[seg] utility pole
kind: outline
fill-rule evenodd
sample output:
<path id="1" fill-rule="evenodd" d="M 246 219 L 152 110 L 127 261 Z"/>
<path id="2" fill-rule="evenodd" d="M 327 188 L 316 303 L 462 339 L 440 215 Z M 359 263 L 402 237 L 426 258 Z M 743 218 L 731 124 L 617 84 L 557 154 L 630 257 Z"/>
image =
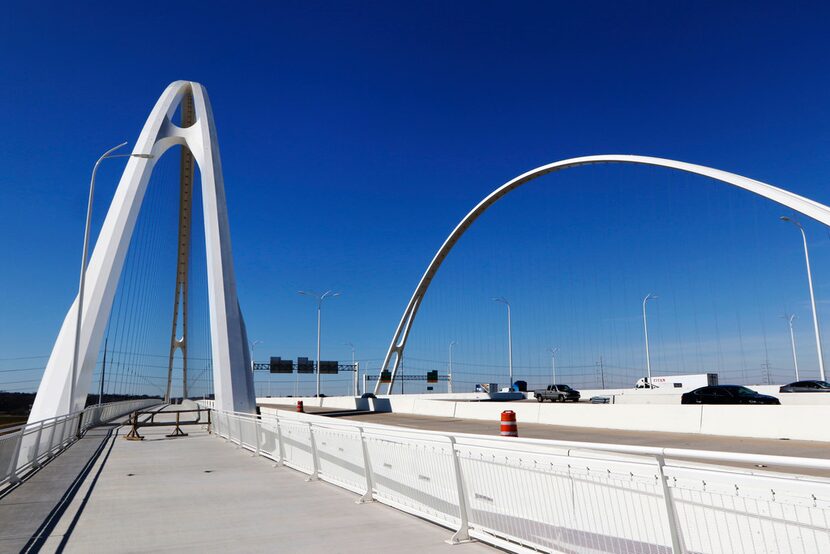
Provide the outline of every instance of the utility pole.
<path id="1" fill-rule="evenodd" d="M 601 380 L 601 384 L 603 391 L 605 388 L 605 382 L 604 373 L 603 358 L 601 354 L 597 363 L 598 367 L 599 367 Z"/>

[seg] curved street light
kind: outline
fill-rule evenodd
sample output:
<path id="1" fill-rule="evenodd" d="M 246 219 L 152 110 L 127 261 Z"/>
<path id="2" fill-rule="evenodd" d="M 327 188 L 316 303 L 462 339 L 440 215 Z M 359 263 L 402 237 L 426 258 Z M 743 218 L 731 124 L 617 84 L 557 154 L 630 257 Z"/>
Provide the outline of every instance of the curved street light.
<path id="1" fill-rule="evenodd" d="M 77 311 L 73 357 L 72 362 L 68 413 L 71 414 L 74 410 L 78 364 L 85 283 L 91 225 L 91 220 L 96 177 L 98 168 L 102 161 L 113 158 L 130 157 L 149 159 L 153 158 L 153 154 L 112 154 L 117 150 L 128 144 L 126 141 L 106 151 L 95 163 L 92 171 L 89 190 L 87 212 L 86 217 L 79 284 Z"/>
<path id="2" fill-rule="evenodd" d="M 798 228 L 802 235 L 810 297 L 811 303 L 813 320 L 820 376 L 821 381 L 825 381 L 825 372 L 823 354 L 818 317 L 811 273 L 811 268 L 806 234 L 802 226 L 798 221 L 786 216 L 782 216 L 778 219 L 782 221 L 791 223 Z"/>
<path id="3" fill-rule="evenodd" d="M 321 335 L 321 310 L 323 301 L 327 298 L 332 298 L 340 295 L 340 293 L 329 290 L 321 294 L 311 291 L 298 291 L 298 294 L 311 297 L 317 299 L 317 340 L 316 363 L 316 397 L 320 397 L 321 390 L 320 381 L 320 367 Z"/>
<path id="4" fill-rule="evenodd" d="M 457 342 L 458 341 L 452 341 L 449 343 L 448 378 L 448 394 L 451 394 L 453 392 L 452 387 L 452 375 L 453 371 L 452 367 L 453 357 L 453 349 Z"/>
<path id="5" fill-rule="evenodd" d="M 557 346 L 556 348 L 548 348 L 548 352 L 551 354 L 552 372 L 552 380 L 553 378 L 552 384 L 557 385 L 556 374 L 556 365 L 555 361 L 556 353 L 560 350 Z"/>
<path id="6" fill-rule="evenodd" d="M 644 330 L 646 363 L 648 388 L 653 390 L 653 386 L 651 378 L 651 367 L 650 360 L 649 341 L 646 306 L 649 299 L 658 299 L 658 296 L 651 293 L 648 293 L 643 300 L 642 306 Z"/>
<path id="7" fill-rule="evenodd" d="M 509 388 L 512 389 L 513 383 L 513 365 L 512 342 L 512 333 L 511 310 L 511 306 L 507 299 L 503 297 L 495 297 L 491 299 L 495 302 L 504 304 L 507 308 L 507 318 L 508 324 L 507 328 L 508 332 L 508 336 L 509 380 Z"/>

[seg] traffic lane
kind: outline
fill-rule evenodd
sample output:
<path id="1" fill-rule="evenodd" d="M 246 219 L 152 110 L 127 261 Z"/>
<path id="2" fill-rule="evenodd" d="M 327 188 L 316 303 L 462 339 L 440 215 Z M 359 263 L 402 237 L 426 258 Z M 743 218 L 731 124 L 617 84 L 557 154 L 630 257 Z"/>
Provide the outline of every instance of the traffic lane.
<path id="1" fill-rule="evenodd" d="M 526 438 L 670 448 L 714 451 L 826 459 L 830 453 L 830 445 L 822 442 L 778 439 L 761 439 L 680 433 L 634 431 L 565 426 L 531 423 L 523 423 L 518 420 L 519 437 Z M 378 412 L 350 414 L 341 414 L 342 418 L 414 429 L 499 436 L 500 432 L 500 420 L 491 421 Z M 717 464 L 750 469 L 826 477 L 830 477 L 830 471 L 772 466 L 761 468 L 751 464 L 717 462 Z M 692 461 L 710 463 L 714 462 L 692 458 L 686 458 Z"/>

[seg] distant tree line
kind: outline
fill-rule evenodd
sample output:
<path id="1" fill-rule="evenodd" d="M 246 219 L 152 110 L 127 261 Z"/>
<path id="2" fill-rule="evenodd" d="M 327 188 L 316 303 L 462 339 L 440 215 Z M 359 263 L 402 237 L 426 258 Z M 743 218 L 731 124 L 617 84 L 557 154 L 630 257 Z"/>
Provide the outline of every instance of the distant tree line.
<path id="1" fill-rule="evenodd" d="M 35 393 L 10 392 L 0 391 L 0 414 L 25 416 L 29 414 L 35 398 Z M 103 394 L 103 403 L 107 403 L 127 400 L 155 398 L 147 395 L 131 395 Z M 87 397 L 86 406 L 94 405 L 98 403 L 98 394 L 89 394 Z"/>

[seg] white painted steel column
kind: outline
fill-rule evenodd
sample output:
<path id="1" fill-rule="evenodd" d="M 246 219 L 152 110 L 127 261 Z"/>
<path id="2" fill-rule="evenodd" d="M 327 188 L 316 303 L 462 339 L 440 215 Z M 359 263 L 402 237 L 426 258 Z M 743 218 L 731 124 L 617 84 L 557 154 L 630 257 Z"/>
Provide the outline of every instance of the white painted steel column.
<path id="1" fill-rule="evenodd" d="M 448 437 L 450 444 L 453 469 L 456 482 L 459 506 L 460 525 L 457 531 L 447 542 L 454 544 L 470 541 L 469 530 L 469 516 L 466 493 L 463 481 L 463 476 L 460 463 L 456 449 L 456 441 L 454 437 L 450 436 Z"/>
<path id="2" fill-rule="evenodd" d="M 254 455 L 257 458 L 260 454 L 260 421 L 256 415 L 252 419 L 253 423 L 256 444 L 255 445 L 256 447 Z"/>
<path id="3" fill-rule="evenodd" d="M 686 554 L 686 551 L 681 533 L 673 497 L 664 472 L 665 460 L 663 456 L 655 456 L 658 467 L 658 477 L 661 483 L 661 487 L 664 504 L 666 509 L 664 513 L 666 515 L 671 537 L 673 554 Z"/>
<path id="4" fill-rule="evenodd" d="M 277 426 L 277 446 L 279 454 L 279 461 L 275 465 L 275 467 L 281 467 L 285 465 L 285 448 L 282 443 L 282 427 L 279 416 L 274 415 L 274 421 Z"/>
<path id="5" fill-rule="evenodd" d="M 38 459 L 43 428 L 45 422 L 41 421 L 37 431 L 34 445 L 33 462 L 33 467 L 36 468 L 40 467 Z"/>
<path id="6" fill-rule="evenodd" d="M 355 502 L 360 504 L 374 501 L 374 480 L 368 448 L 363 428 L 359 426 L 358 430 L 361 443 L 364 467 L 364 474 L 366 482 L 366 492 Z"/>
<path id="7" fill-rule="evenodd" d="M 313 481 L 319 479 L 319 460 L 313 426 L 311 423 L 308 423 L 310 442 L 312 453 L 313 467 L 313 471 L 311 475 L 305 481 Z"/>
<path id="8" fill-rule="evenodd" d="M 280 418 L 277 416 L 275 416 L 276 428 L 277 428 L 278 448 L 279 461 L 277 462 L 276 466 L 280 467 L 284 465 L 285 456 L 283 438 L 281 428 Z"/>

